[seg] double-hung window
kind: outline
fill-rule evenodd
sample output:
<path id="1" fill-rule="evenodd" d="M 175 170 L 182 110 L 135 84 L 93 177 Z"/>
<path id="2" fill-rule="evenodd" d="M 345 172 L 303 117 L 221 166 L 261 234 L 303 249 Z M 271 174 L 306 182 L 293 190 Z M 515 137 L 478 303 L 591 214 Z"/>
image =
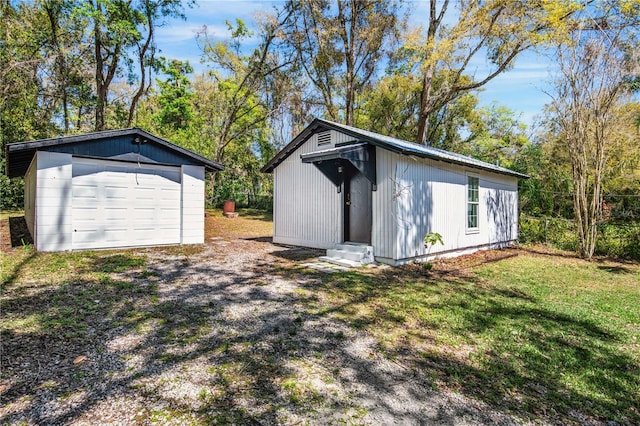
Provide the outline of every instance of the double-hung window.
<path id="1" fill-rule="evenodd" d="M 479 207 L 479 178 L 474 176 L 468 176 L 467 185 L 467 232 L 477 232 L 479 227 L 479 219 L 478 215 Z"/>

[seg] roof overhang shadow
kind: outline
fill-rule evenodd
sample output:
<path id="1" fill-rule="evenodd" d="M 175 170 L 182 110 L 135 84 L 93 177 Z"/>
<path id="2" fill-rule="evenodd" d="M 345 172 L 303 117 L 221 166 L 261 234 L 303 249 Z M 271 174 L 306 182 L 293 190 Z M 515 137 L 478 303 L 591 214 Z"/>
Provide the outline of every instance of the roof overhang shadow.
<path id="1" fill-rule="evenodd" d="M 376 147 L 365 142 L 363 143 L 353 143 L 346 145 L 337 146 L 334 148 L 301 155 L 302 163 L 313 163 L 339 190 L 344 180 L 344 174 L 343 162 L 347 161 L 366 177 L 372 183 L 372 189 L 376 190 Z"/>

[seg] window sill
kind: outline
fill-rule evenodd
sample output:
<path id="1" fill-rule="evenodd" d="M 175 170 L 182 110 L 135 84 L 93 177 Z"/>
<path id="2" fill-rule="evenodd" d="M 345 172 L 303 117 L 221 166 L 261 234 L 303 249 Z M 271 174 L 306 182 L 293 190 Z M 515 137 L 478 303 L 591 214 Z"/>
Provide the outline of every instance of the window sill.
<path id="1" fill-rule="evenodd" d="M 480 229 L 478 228 L 469 228 L 471 229 L 466 229 L 466 233 L 467 235 L 472 234 L 478 234 L 480 233 Z"/>

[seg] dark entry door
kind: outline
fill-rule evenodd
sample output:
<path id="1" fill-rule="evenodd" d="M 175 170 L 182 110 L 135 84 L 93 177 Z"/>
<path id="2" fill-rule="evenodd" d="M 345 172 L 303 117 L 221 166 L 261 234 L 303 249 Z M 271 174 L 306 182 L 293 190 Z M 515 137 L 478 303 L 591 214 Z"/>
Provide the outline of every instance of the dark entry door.
<path id="1" fill-rule="evenodd" d="M 372 212 L 372 196 L 371 183 L 363 174 L 353 168 L 347 175 L 345 179 L 344 203 L 345 233 L 344 237 L 345 241 L 356 242 L 370 244 L 371 240 Z"/>

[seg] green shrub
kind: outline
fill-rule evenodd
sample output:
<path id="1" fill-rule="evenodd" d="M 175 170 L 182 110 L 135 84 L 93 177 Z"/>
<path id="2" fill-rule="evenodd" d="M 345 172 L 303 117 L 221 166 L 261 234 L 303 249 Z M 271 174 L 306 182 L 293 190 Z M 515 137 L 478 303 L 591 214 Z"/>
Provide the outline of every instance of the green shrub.
<path id="1" fill-rule="evenodd" d="M 24 186 L 22 178 L 9 179 L 6 175 L 0 172 L 0 210 L 21 210 L 24 205 Z"/>
<path id="2" fill-rule="evenodd" d="M 625 223 L 611 223 L 603 224 L 598 227 L 598 237 L 595 252 L 598 255 L 610 256 L 618 258 L 635 259 L 640 261 L 640 223 L 636 222 L 627 222 Z"/>
<path id="3" fill-rule="evenodd" d="M 541 217 L 541 218 L 522 215 L 519 222 L 520 226 L 519 236 L 520 242 L 529 244 L 538 243 L 550 244 L 560 249 L 573 251 L 577 249 L 578 243 L 575 225 L 572 221 L 562 218 Z"/>
<path id="4" fill-rule="evenodd" d="M 563 250 L 576 251 L 578 247 L 577 229 L 574 222 L 563 218 L 535 217 L 522 215 L 520 219 L 520 242 L 525 244 L 544 243 Z M 596 255 L 627 259 L 640 260 L 640 222 L 625 221 L 627 222 L 608 222 L 599 225 L 595 251 Z"/>

